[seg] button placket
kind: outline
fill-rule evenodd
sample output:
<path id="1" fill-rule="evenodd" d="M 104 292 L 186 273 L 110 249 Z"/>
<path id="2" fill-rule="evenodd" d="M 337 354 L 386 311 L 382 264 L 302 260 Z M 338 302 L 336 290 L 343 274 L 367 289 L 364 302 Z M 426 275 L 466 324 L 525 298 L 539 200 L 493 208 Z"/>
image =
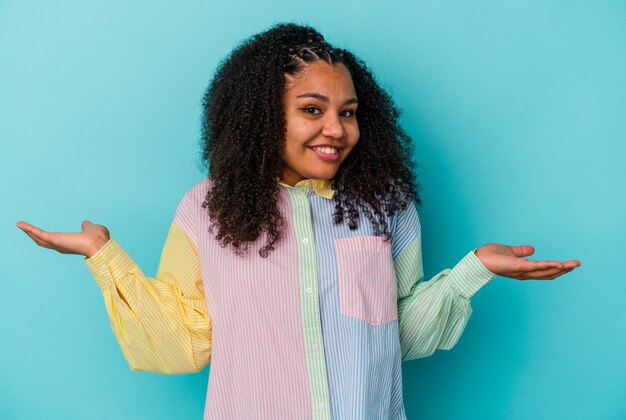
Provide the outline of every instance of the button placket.
<path id="1" fill-rule="evenodd" d="M 311 376 L 310 384 L 311 388 L 312 406 L 314 412 L 313 419 L 330 419 L 330 408 L 327 403 L 328 399 L 328 383 L 326 374 L 324 349 L 317 289 L 317 257 L 312 226 L 311 209 L 309 202 L 309 196 L 313 193 L 310 184 L 304 184 L 288 191 L 291 199 L 296 237 L 295 242 L 298 248 L 299 275 L 301 283 L 300 290 L 302 302 L 304 337 L 305 341 L 307 370 Z"/>

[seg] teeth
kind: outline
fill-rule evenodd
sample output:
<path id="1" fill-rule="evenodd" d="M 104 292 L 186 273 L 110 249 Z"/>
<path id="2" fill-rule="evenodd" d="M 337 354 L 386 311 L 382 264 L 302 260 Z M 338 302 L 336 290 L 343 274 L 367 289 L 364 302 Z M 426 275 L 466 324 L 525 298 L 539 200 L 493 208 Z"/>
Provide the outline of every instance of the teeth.
<path id="1" fill-rule="evenodd" d="M 338 153 L 338 149 L 337 148 L 327 147 L 312 147 L 312 149 L 317 150 L 318 150 L 323 153 L 328 154 L 333 154 Z"/>

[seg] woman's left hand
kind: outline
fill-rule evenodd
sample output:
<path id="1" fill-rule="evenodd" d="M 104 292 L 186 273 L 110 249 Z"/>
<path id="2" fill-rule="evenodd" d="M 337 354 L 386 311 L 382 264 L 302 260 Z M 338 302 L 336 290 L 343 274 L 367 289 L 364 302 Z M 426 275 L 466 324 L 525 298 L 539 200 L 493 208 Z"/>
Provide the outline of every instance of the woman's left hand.
<path id="1" fill-rule="evenodd" d="M 580 261 L 576 260 L 571 260 L 563 262 L 552 260 L 535 261 L 524 258 L 534 253 L 534 247 L 529 245 L 515 246 L 508 246 L 500 244 L 493 244 L 489 243 L 476 249 L 475 254 L 481 261 L 488 270 L 497 275 L 522 280 L 532 279 L 539 280 L 548 280 L 553 279 L 571 271 L 581 265 Z"/>

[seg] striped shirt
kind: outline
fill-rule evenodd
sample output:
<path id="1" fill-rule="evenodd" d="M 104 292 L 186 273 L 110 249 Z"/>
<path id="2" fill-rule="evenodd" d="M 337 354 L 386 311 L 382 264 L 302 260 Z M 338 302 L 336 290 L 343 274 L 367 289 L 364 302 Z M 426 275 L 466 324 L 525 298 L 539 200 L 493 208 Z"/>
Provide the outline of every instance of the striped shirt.
<path id="1" fill-rule="evenodd" d="M 428 281 L 423 281 L 420 224 L 414 203 L 386 220 L 393 240 L 385 242 L 381 236 L 374 236 L 368 219 L 361 213 L 357 230 L 350 230 L 346 224 L 333 224 L 334 199 L 327 180 L 304 180 L 293 186 L 280 183 L 279 207 L 285 221 L 282 237 L 267 258 L 261 258 L 257 251 L 266 243 L 264 235 L 251 244 L 245 256 L 237 256 L 227 247 L 222 247 L 208 231 L 209 217 L 201 205 L 211 180 L 204 179 L 187 191 L 178 207 L 163 250 L 156 277 L 146 277 L 125 251 L 112 239 L 85 262 L 101 288 L 113 330 L 131 369 L 167 373 L 197 372 L 211 362 L 204 419 L 405 419 L 402 397 L 401 361 L 428 356 L 438 349 L 449 349 L 457 342 L 471 313 L 469 298 L 493 277 L 471 250 L 454 268 L 444 270 Z"/>

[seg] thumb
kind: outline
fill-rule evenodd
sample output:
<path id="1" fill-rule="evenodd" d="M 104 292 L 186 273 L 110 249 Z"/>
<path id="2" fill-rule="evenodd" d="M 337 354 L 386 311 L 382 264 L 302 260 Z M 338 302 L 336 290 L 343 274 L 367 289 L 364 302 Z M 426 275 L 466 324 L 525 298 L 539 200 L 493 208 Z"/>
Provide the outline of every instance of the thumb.
<path id="1" fill-rule="evenodd" d="M 91 224 L 92 223 L 88 220 L 84 220 L 81 225 L 81 229 L 84 230 L 87 226 Z"/>
<path id="2" fill-rule="evenodd" d="M 525 257 L 534 254 L 535 250 L 533 246 L 527 245 L 522 245 L 518 246 L 511 246 L 510 248 L 516 256 L 521 257 Z"/>

